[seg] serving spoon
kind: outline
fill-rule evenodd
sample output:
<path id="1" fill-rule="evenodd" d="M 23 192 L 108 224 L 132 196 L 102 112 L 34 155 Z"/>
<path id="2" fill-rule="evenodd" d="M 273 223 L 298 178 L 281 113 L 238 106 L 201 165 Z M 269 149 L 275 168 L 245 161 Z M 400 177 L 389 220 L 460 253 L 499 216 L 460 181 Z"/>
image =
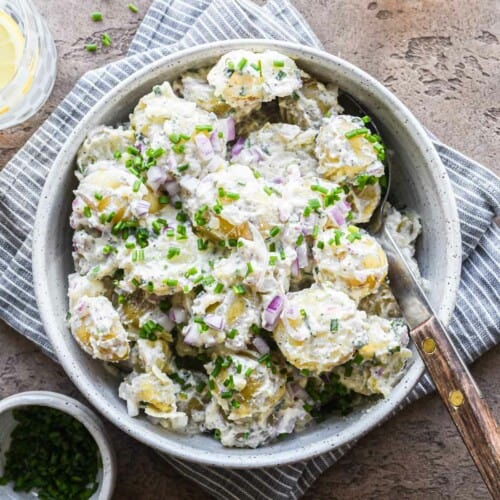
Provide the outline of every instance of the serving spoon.
<path id="1" fill-rule="evenodd" d="M 407 261 L 384 224 L 384 209 L 390 192 L 392 168 L 390 154 L 386 154 L 385 162 L 386 189 L 383 197 L 367 226 L 368 231 L 379 241 L 387 256 L 389 281 L 397 301 L 410 328 L 410 335 L 435 385 L 440 396 L 459 432 L 487 487 L 494 499 L 500 499 L 500 430 L 491 411 L 480 390 L 456 349 L 445 328 L 438 318 Z M 360 116 L 369 115 L 353 97 L 343 92 L 339 97 L 339 102 L 347 112 Z M 377 126 L 373 119 L 366 125 L 380 136 Z"/>

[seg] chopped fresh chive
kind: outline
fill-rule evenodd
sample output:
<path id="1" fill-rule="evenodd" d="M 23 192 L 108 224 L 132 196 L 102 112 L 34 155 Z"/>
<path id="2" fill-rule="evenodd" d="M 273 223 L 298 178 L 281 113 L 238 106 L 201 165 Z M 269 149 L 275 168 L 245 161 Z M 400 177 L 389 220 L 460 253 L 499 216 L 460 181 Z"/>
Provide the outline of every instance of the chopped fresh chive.
<path id="1" fill-rule="evenodd" d="M 170 142 L 172 142 L 174 144 L 178 144 L 180 140 L 180 138 L 179 134 L 172 133 L 168 135 Z"/>
<path id="2" fill-rule="evenodd" d="M 263 189 L 266 193 L 266 194 L 270 196 L 273 192 L 272 188 L 268 187 L 269 186 L 264 186 Z"/>
<path id="3" fill-rule="evenodd" d="M 232 288 L 235 294 L 240 295 L 242 295 L 246 293 L 246 289 L 243 285 L 239 284 L 241 285 L 234 285 Z"/>
<path id="4" fill-rule="evenodd" d="M 254 271 L 253 267 L 251 263 L 252 262 L 247 262 L 247 275 L 253 273 Z"/>
<path id="5" fill-rule="evenodd" d="M 198 250 L 203 251 L 207 249 L 208 247 L 208 240 L 204 240 L 200 238 L 197 241 L 197 246 Z"/>
<path id="6" fill-rule="evenodd" d="M 234 339 L 238 333 L 238 330 L 233 328 L 227 334 L 227 338 L 232 339 Z"/>
<path id="7" fill-rule="evenodd" d="M 236 409 L 240 408 L 240 404 L 237 400 L 233 399 L 231 402 L 231 406 Z"/>
<path id="8" fill-rule="evenodd" d="M 111 45 L 112 41 L 108 33 L 103 33 L 101 37 L 101 42 L 103 46 L 108 47 Z"/>
<path id="9" fill-rule="evenodd" d="M 140 190 L 141 182 L 142 184 L 141 180 L 136 180 L 133 185 L 133 192 L 137 192 Z"/>
<path id="10" fill-rule="evenodd" d="M 198 273 L 198 272 L 197 268 L 193 267 L 191 268 L 184 273 L 185 278 L 189 278 L 189 277 L 194 275 Z"/>
<path id="11" fill-rule="evenodd" d="M 166 279 L 163 281 L 167 286 L 174 287 L 178 285 L 178 280 L 176 279 Z"/>
<path id="12" fill-rule="evenodd" d="M 301 317 L 305 319 L 306 317 L 307 319 L 307 313 L 305 309 L 300 309 L 300 313 Z"/>
<path id="13" fill-rule="evenodd" d="M 285 76 L 286 78 L 287 73 L 280 69 L 276 75 L 275 78 L 278 80 L 282 80 Z"/>
<path id="14" fill-rule="evenodd" d="M 319 200 L 317 199 L 312 199 L 308 200 L 308 205 L 312 210 L 316 210 L 320 208 L 321 206 L 321 204 Z"/>
<path id="15" fill-rule="evenodd" d="M 337 319 L 331 319 L 330 322 L 330 331 L 333 332 L 337 332 L 339 328 L 339 320 Z"/>
<path id="16" fill-rule="evenodd" d="M 303 214 L 304 217 L 308 217 L 310 216 L 312 211 L 310 207 L 308 206 L 307 205 L 304 209 Z"/>
<path id="17" fill-rule="evenodd" d="M 153 281 L 152 283 L 151 281 L 147 283 L 146 289 L 148 292 L 149 293 L 153 293 L 154 291 L 154 286 Z"/>
<path id="18" fill-rule="evenodd" d="M 237 246 L 238 240 L 233 238 L 230 238 L 226 241 L 228 242 L 228 246 L 234 248 Z"/>
<path id="19" fill-rule="evenodd" d="M 203 131 L 210 132 L 213 130 L 213 126 L 210 124 L 203 124 L 201 125 L 196 125 L 195 128 L 196 131 Z"/>
<path id="20" fill-rule="evenodd" d="M 183 211 L 179 211 L 176 216 L 176 220 L 179 222 L 183 223 L 187 221 L 189 219 L 188 215 L 184 212 Z"/>
<path id="21" fill-rule="evenodd" d="M 134 4 L 130 3 L 128 5 L 128 9 L 133 13 L 138 13 L 138 9 Z"/>
<path id="22" fill-rule="evenodd" d="M 344 134 L 347 139 L 350 139 L 354 137 L 362 135 L 366 135 L 370 133 L 369 129 L 365 128 L 358 128 L 345 133 L 346 134 Z"/>
<path id="23" fill-rule="evenodd" d="M 353 360 L 353 363 L 357 365 L 360 365 L 363 361 L 364 359 L 362 355 L 358 353 L 357 353 Z"/>
<path id="24" fill-rule="evenodd" d="M 286 254 L 284 249 L 282 248 L 279 253 L 280 255 L 281 260 L 285 260 L 286 258 Z"/>
<path id="25" fill-rule="evenodd" d="M 235 200 L 236 200 L 240 199 L 240 195 L 238 193 L 228 192 L 227 192 L 225 196 L 230 199 Z"/>
<path id="26" fill-rule="evenodd" d="M 135 156 L 139 155 L 140 151 L 136 147 L 132 146 L 128 146 L 126 150 L 127 152 L 128 153 L 134 156 Z"/>
<path id="27" fill-rule="evenodd" d="M 120 151 L 116 151 L 113 153 L 113 157 L 116 159 L 120 159 L 122 157 L 122 153 Z"/>
<path id="28" fill-rule="evenodd" d="M 250 64 L 250 65 L 254 70 L 258 72 L 262 75 L 262 63 L 260 59 L 259 59 L 256 65 L 255 63 Z"/>
<path id="29" fill-rule="evenodd" d="M 159 203 L 162 204 L 168 204 L 170 201 L 169 196 L 165 195 L 163 195 L 159 197 Z"/>
<path id="30" fill-rule="evenodd" d="M 219 294 L 224 290 L 224 285 L 221 283 L 217 283 L 217 284 L 214 288 L 214 293 Z"/>
<path id="31" fill-rule="evenodd" d="M 86 44 L 84 47 L 87 51 L 91 52 L 95 52 L 97 49 L 97 44 L 93 43 L 89 43 L 91 44 Z"/>
<path id="32" fill-rule="evenodd" d="M 318 241 L 317 246 L 318 248 L 322 250 L 323 248 L 324 250 L 324 242 L 322 241 Z"/>
<path id="33" fill-rule="evenodd" d="M 221 392 L 221 398 L 226 399 L 228 399 L 232 397 L 233 393 L 233 391 L 229 390 L 231 391 L 225 391 Z"/>
<path id="34" fill-rule="evenodd" d="M 270 235 L 271 237 L 275 237 L 279 234 L 281 230 L 278 226 L 274 226 L 270 231 Z"/>
<path id="35" fill-rule="evenodd" d="M 341 238 L 343 234 L 343 232 L 337 229 L 334 234 L 334 241 L 337 246 L 341 244 Z"/>
<path id="36" fill-rule="evenodd" d="M 271 252 L 275 252 L 276 250 L 276 244 L 275 242 L 271 242 L 269 245 L 269 251 Z"/>
<path id="37" fill-rule="evenodd" d="M 325 187 L 318 185 L 312 185 L 311 188 L 312 191 L 319 192 L 326 195 L 327 193 L 328 195 L 328 189 Z"/>
<path id="38" fill-rule="evenodd" d="M 258 363 L 262 364 L 270 360 L 270 353 L 267 353 L 263 355 L 258 359 Z"/>
<path id="39" fill-rule="evenodd" d="M 319 233 L 319 225 L 317 224 L 315 224 L 313 228 L 313 230 L 312 234 L 313 238 L 317 238 L 317 237 Z"/>
<path id="40" fill-rule="evenodd" d="M 284 67 L 285 64 L 283 60 L 274 60 L 273 62 L 273 66 L 276 67 Z"/>
<path id="41" fill-rule="evenodd" d="M 175 153 L 180 154 L 184 153 L 185 151 L 185 145 L 183 144 L 174 144 L 172 147 L 172 149 Z"/>
<path id="42" fill-rule="evenodd" d="M 243 57 L 238 63 L 237 65 L 237 69 L 241 72 L 247 64 L 248 60 L 247 59 Z"/>
<path id="43" fill-rule="evenodd" d="M 108 255 L 113 249 L 113 247 L 109 245 L 106 245 L 104 246 L 102 251 L 104 255 Z"/>
<path id="44" fill-rule="evenodd" d="M 275 266 L 277 264 L 277 260 L 278 260 L 276 256 L 270 256 L 269 259 L 269 265 L 271 266 Z"/>
<path id="45" fill-rule="evenodd" d="M 189 168 L 189 164 L 187 163 L 185 164 L 183 164 L 177 167 L 177 170 L 182 173 L 183 172 L 184 172 Z"/>
<path id="46" fill-rule="evenodd" d="M 253 369 L 251 368 L 247 368 L 245 372 L 245 377 L 249 377 L 253 372 Z"/>
<path id="47" fill-rule="evenodd" d="M 367 115 L 366 115 L 361 118 L 363 122 L 363 123 L 367 124 L 371 122 L 371 118 Z"/>
<path id="48" fill-rule="evenodd" d="M 310 375 L 310 370 L 306 368 L 302 369 L 301 368 L 300 373 L 301 375 L 307 377 Z"/>
<path id="49" fill-rule="evenodd" d="M 129 249 L 134 249 L 136 247 L 135 243 L 131 242 L 126 242 L 125 245 L 126 248 Z"/>
<path id="50" fill-rule="evenodd" d="M 85 216 L 85 217 L 90 218 L 92 214 L 91 215 L 91 210 L 89 206 L 85 206 L 83 210 L 83 212 Z"/>
<path id="51" fill-rule="evenodd" d="M 296 246 L 300 246 L 303 243 L 304 239 L 304 235 L 301 233 L 298 237 L 296 241 Z"/>
<path id="52" fill-rule="evenodd" d="M 176 247 L 170 247 L 168 250 L 167 255 L 167 259 L 169 259 L 169 260 L 175 257 L 176 256 L 180 255 L 181 251 L 180 248 Z"/>

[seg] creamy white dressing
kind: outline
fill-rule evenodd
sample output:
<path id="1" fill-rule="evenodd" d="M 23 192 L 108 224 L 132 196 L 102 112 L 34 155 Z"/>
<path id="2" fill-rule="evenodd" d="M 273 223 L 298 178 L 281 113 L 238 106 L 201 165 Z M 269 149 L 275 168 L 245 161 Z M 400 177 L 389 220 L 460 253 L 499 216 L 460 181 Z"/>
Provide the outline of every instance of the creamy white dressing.
<path id="1" fill-rule="evenodd" d="M 319 82 L 299 70 L 293 60 L 276 52 L 231 51 L 211 67 L 185 73 L 176 82 L 157 85 L 137 103 L 127 126 L 95 128 L 83 143 L 77 159 L 79 181 L 72 208 L 74 274 L 69 277 L 69 325 L 77 342 L 90 355 L 127 371 L 118 390 L 132 417 L 143 413 L 153 423 L 178 432 L 213 432 L 224 446 L 253 447 L 262 445 L 282 434 L 301 431 L 330 396 L 319 396 L 310 388 L 316 384 L 322 392 L 335 382 L 344 388 L 343 404 L 350 405 L 356 394 L 386 396 L 402 374 L 408 357 L 406 325 L 391 319 L 401 315 L 386 280 L 387 262 L 379 243 L 355 224 L 368 221 L 380 200 L 383 147 L 361 118 L 344 115 L 337 101 L 337 87 Z M 403 214 L 390 207 L 386 224 L 411 258 L 420 228 L 418 217 L 410 212 Z M 234 136 L 244 130 L 251 131 L 242 138 Z"/>

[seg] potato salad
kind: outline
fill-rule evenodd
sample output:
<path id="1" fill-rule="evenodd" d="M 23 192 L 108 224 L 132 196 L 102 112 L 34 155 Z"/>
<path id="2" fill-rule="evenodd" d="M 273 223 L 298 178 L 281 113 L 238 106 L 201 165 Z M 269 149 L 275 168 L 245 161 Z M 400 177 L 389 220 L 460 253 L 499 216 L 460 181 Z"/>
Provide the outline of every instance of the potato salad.
<path id="1" fill-rule="evenodd" d="M 74 273 L 69 276 L 69 326 L 77 343 L 90 356 L 106 363 L 120 378 L 119 394 L 132 417 L 141 415 L 168 430 L 187 433 L 209 433 L 225 447 L 256 447 L 298 431 L 331 414 L 344 415 L 366 400 L 387 397 L 403 373 L 411 352 L 408 348 L 408 330 L 388 283 L 386 254 L 366 227 L 385 189 L 383 141 L 370 127 L 370 117 L 346 115 L 338 102 L 338 89 L 333 83 L 323 83 L 301 70 L 291 58 L 274 51 L 257 52 L 238 50 L 223 55 L 212 67 L 190 70 L 171 82 L 160 83 L 138 101 L 126 124 L 99 127 L 90 132 L 79 151 L 72 214 Z M 388 207 L 387 225 L 409 257 L 413 257 L 415 241 L 421 231 L 417 214 Z"/>

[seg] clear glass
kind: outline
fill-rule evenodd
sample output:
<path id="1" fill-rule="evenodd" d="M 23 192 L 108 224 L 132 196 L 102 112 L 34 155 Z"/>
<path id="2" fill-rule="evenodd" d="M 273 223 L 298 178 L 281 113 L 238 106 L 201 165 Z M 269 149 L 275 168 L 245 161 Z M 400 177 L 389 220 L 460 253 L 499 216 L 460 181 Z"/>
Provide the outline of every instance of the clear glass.
<path id="1" fill-rule="evenodd" d="M 31 0 L 0 0 L 0 15 L 9 16 L 16 23 L 24 37 L 24 47 L 14 75 L 7 85 L 0 90 L 0 130 L 19 124 L 35 114 L 46 101 L 52 90 L 55 81 L 57 54 L 53 39 L 43 18 L 39 13 Z"/>

